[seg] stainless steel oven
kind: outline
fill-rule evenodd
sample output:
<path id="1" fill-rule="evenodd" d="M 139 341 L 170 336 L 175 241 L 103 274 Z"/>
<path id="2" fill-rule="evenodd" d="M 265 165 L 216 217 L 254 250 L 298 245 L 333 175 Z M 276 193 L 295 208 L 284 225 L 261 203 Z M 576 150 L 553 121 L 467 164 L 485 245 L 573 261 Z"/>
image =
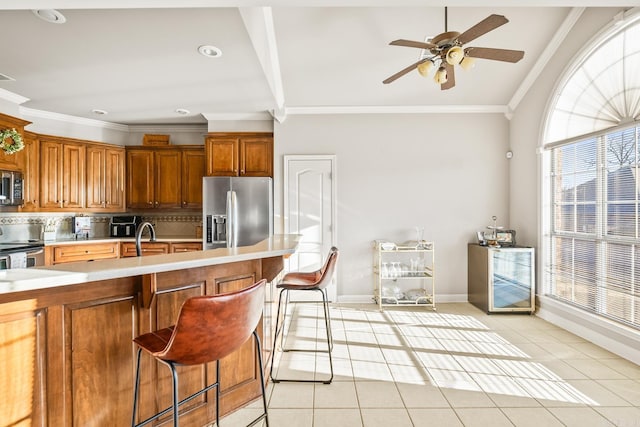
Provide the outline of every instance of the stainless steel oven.
<path id="1" fill-rule="evenodd" d="M 40 243 L 36 243 L 4 242 L 0 244 L 0 270 L 12 268 L 28 268 L 44 265 L 44 246 Z"/>

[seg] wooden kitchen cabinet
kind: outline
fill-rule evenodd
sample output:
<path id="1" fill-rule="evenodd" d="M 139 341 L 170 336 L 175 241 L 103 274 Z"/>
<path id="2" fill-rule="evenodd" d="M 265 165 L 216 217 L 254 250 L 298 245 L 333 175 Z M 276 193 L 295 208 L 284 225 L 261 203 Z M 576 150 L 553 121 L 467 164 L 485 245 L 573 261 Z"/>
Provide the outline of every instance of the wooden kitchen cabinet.
<path id="1" fill-rule="evenodd" d="M 112 259 L 119 258 L 119 245 L 117 241 L 110 243 L 91 243 L 69 244 L 46 247 L 47 251 L 50 251 L 51 260 L 51 264 L 57 264 L 81 261 L 92 261 L 106 259 Z"/>
<path id="2" fill-rule="evenodd" d="M 27 212 L 37 211 L 39 208 L 40 160 L 40 155 L 38 135 L 31 132 L 25 132 L 24 137 L 25 146 L 22 152 L 22 164 L 21 168 L 23 172 L 23 195 L 24 203 L 21 210 Z"/>
<path id="3" fill-rule="evenodd" d="M 85 208 L 85 168 L 86 144 L 79 142 L 73 142 L 69 139 L 49 136 L 40 136 L 40 163 L 41 167 L 40 186 L 40 208 L 46 210 L 76 210 Z"/>
<path id="4" fill-rule="evenodd" d="M 89 144 L 87 147 L 86 162 L 87 174 L 87 193 L 86 208 L 94 211 L 125 212 L 125 194 L 124 190 L 125 182 L 125 151 L 124 147 L 109 146 L 100 144 Z"/>
<path id="5" fill-rule="evenodd" d="M 181 152 L 178 150 L 160 150 L 155 153 L 155 175 L 154 180 L 155 208 L 165 209 L 170 208 L 181 208 L 181 183 L 182 179 L 181 168 Z"/>
<path id="6" fill-rule="evenodd" d="M 206 162 L 207 167 L 206 171 L 208 176 L 250 176 L 273 177 L 273 134 L 259 132 L 253 133 L 243 132 L 241 133 L 209 133 L 205 139 Z"/>
<path id="7" fill-rule="evenodd" d="M 202 243 L 196 242 L 176 242 L 171 244 L 171 250 L 170 248 L 171 253 L 176 253 L 187 252 L 198 251 L 202 250 Z"/>
<path id="8" fill-rule="evenodd" d="M 0 169 L 15 170 L 21 170 L 21 165 L 23 153 L 24 150 L 10 154 L 5 153 L 4 150 L 0 150 Z M 32 122 L 27 121 L 0 113 L 0 130 L 14 129 L 23 136 L 24 141 L 24 127 Z"/>
<path id="9" fill-rule="evenodd" d="M 145 241 L 141 242 L 141 246 L 142 256 L 166 254 L 170 253 L 170 243 L 166 242 L 153 242 Z M 135 242 L 122 242 L 120 249 L 120 257 L 133 257 L 137 256 L 136 247 Z"/>
<path id="10" fill-rule="evenodd" d="M 128 147 L 126 152 L 127 160 L 127 208 L 142 209 L 201 208 L 202 177 L 204 171 L 203 156 L 197 154 L 198 151 L 202 152 L 202 147 L 188 146 L 176 147 Z"/>
<path id="11" fill-rule="evenodd" d="M 202 209 L 202 179 L 205 174 L 205 153 L 202 147 L 197 149 L 186 149 L 182 151 L 182 208 L 191 209 Z"/>

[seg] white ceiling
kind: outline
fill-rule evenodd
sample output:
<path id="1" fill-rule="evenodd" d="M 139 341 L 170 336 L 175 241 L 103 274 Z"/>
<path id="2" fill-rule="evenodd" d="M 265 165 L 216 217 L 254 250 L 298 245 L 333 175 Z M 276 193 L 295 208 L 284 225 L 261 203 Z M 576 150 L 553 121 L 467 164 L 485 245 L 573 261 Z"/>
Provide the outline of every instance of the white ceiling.
<path id="1" fill-rule="evenodd" d="M 483 7 L 467 7 L 472 1 L 448 1 L 448 30 L 463 31 L 493 13 L 505 15 L 510 22 L 466 45 L 525 50 L 524 60 L 514 64 L 479 59 L 472 71 L 457 70 L 455 88 L 442 92 L 430 77 L 426 79 L 413 72 L 388 85 L 381 81 L 418 59 L 419 50 L 387 44 L 397 38 L 421 40 L 444 31 L 444 2 L 411 0 L 313 1 L 273 1 L 270 7 L 258 7 L 255 1 L 160 0 L 85 0 L 61 1 L 5 0 L 0 7 L 0 72 L 16 80 L 0 82 L 0 97 L 16 102 L 29 111 L 48 112 L 124 124 L 173 124 L 206 123 L 207 119 L 269 117 L 269 112 L 281 120 L 295 113 L 396 110 L 445 111 L 449 108 L 506 111 L 516 105 L 582 11 L 582 6 L 628 6 L 640 4 L 638 0 L 625 1 L 520 1 L 520 7 L 507 7 L 510 1 L 486 1 Z M 64 24 L 51 24 L 36 17 L 29 9 L 56 8 L 68 19 Z M 216 45 L 224 53 L 219 59 L 204 58 L 196 50 L 202 44 Z M 175 113 L 178 107 L 191 111 L 186 117 Z M 91 109 L 107 110 L 108 115 L 96 116 Z"/>

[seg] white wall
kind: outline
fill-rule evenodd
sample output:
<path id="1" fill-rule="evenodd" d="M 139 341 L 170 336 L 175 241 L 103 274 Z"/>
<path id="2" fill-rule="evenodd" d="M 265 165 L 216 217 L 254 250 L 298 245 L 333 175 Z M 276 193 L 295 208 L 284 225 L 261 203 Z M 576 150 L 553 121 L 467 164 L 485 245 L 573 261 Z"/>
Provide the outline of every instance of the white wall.
<path id="1" fill-rule="evenodd" d="M 274 125 L 275 153 L 275 198 L 276 232 L 282 229 L 283 154 L 333 154 L 337 155 L 338 246 L 341 251 L 338 282 L 338 299 L 370 301 L 372 290 L 372 240 L 382 238 L 400 242 L 415 238 L 415 225 L 425 226 L 425 239 L 434 241 L 436 250 L 436 299 L 442 301 L 466 301 L 467 287 L 467 243 L 475 240 L 475 232 L 491 224 L 491 215 L 497 215 L 501 224 L 508 226 L 508 161 L 505 156 L 508 145 L 508 121 L 502 114 L 482 114 L 442 115 L 432 114 L 388 115 L 340 115 L 288 116 L 285 122 Z"/>

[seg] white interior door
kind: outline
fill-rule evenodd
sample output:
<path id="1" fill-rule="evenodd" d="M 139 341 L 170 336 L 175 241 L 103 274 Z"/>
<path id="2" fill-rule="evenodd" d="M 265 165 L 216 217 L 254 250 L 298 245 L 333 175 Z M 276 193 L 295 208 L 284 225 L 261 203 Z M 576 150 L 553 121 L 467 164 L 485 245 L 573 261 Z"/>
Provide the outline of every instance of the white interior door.
<path id="1" fill-rule="evenodd" d="M 311 271 L 316 270 L 322 266 L 331 247 L 336 244 L 336 208 L 335 155 L 285 155 L 284 160 L 285 185 L 284 192 L 284 228 L 286 233 L 303 235 L 297 252 L 289 258 L 288 271 Z M 328 296 L 331 301 L 336 301 L 337 291 L 335 281 L 327 289 Z M 294 299 L 301 299 L 305 297 L 299 293 Z"/>

